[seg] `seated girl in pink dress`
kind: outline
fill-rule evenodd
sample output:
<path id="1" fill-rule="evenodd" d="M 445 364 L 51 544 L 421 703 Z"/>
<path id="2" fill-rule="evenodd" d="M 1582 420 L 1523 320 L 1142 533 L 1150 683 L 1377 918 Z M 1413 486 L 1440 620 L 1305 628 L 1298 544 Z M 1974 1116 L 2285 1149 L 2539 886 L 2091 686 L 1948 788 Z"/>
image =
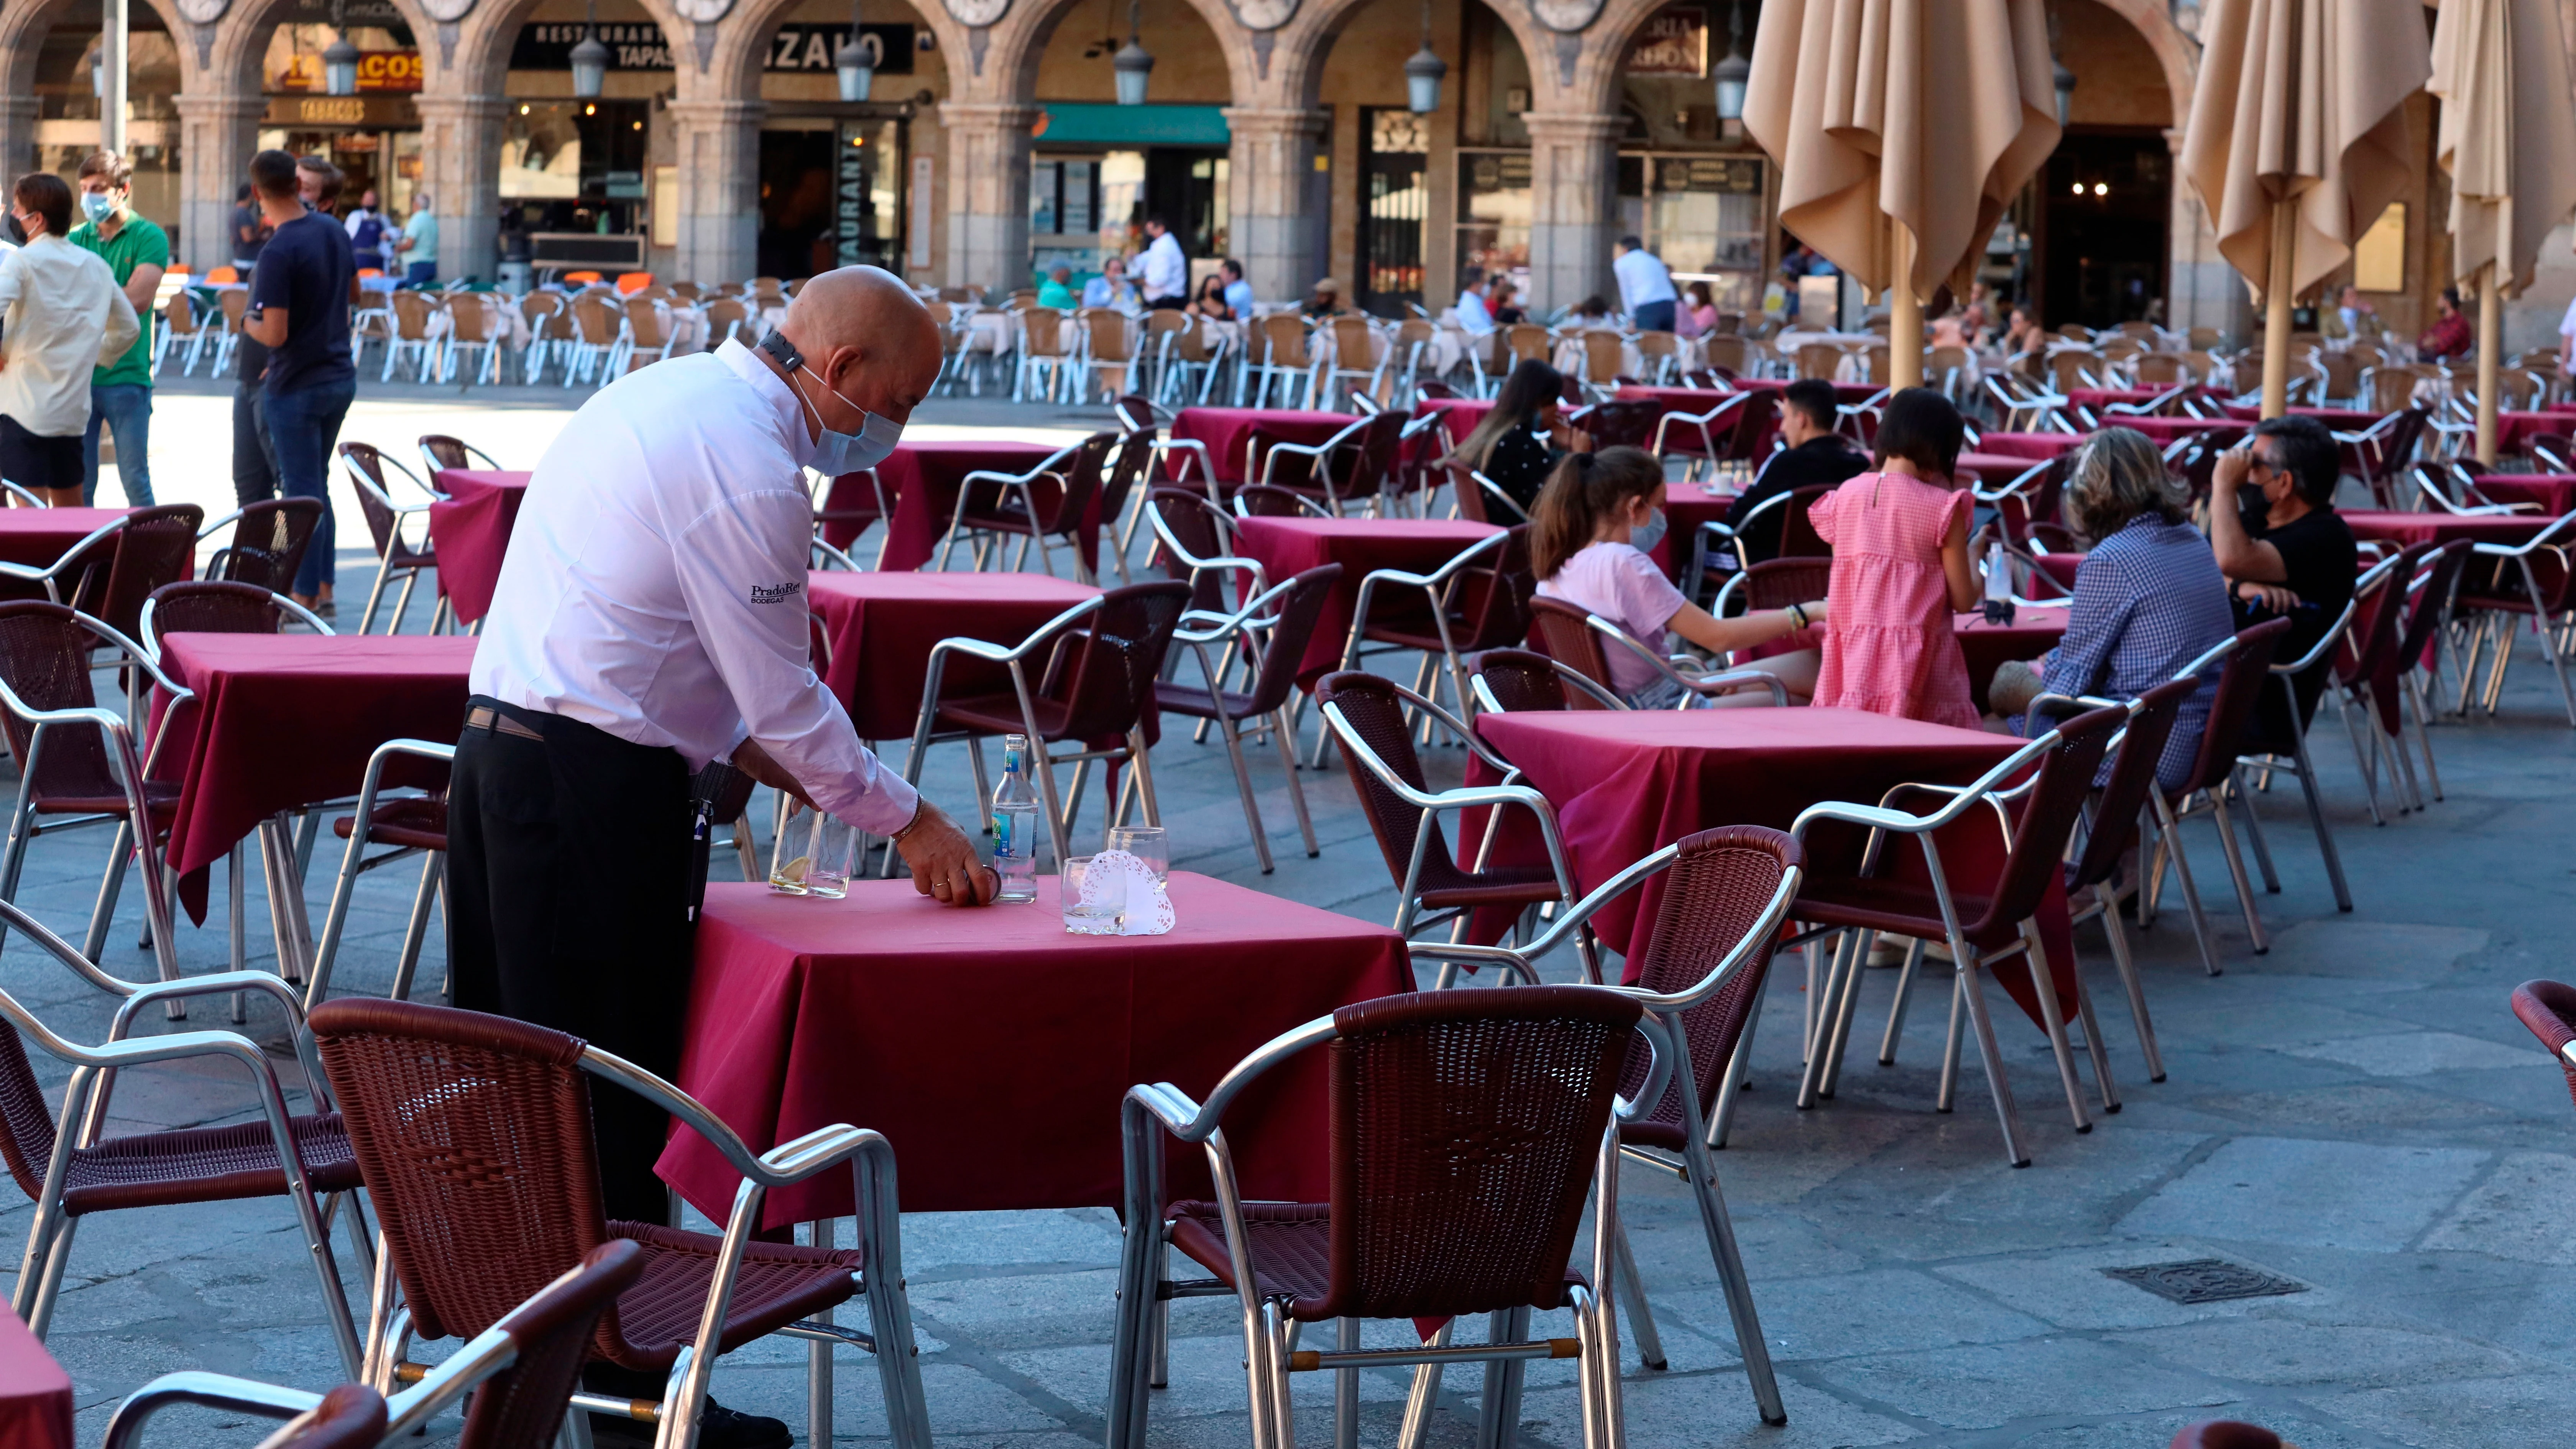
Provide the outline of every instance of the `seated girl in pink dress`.
<path id="1" fill-rule="evenodd" d="M 1538 594 L 1567 602 L 1618 624 L 1624 632 L 1660 657 L 1668 631 L 1711 652 L 1735 651 L 1775 642 L 1827 616 L 1822 600 L 1720 620 L 1689 601 L 1648 554 L 1664 533 L 1665 478 L 1660 461 L 1639 448 L 1615 447 L 1597 453 L 1570 454 L 1550 475 L 1533 508 L 1530 543 Z M 1673 708 L 1695 701 L 1691 690 L 1634 652 L 1605 640 L 1608 687 L 1637 709 Z M 1814 690 L 1815 651 L 1803 649 L 1745 665 L 1776 675 L 1794 697 Z M 1750 705 L 1770 703 L 1769 692 L 1744 690 L 1717 697 L 1720 703 Z"/>
<path id="2" fill-rule="evenodd" d="M 1936 391 L 1918 388 L 1899 392 L 1889 401 L 1876 435 L 1875 470 L 1857 475 L 1812 505 L 1809 521 L 1834 551 L 1829 588 L 1834 613 L 1824 641 L 1814 705 L 1851 708 L 1967 728 L 1980 725 L 1964 658 L 1954 633 L 1953 614 L 1979 607 L 1984 582 L 1967 543 L 1972 496 L 1949 482 L 1965 434 L 1956 409 Z"/>

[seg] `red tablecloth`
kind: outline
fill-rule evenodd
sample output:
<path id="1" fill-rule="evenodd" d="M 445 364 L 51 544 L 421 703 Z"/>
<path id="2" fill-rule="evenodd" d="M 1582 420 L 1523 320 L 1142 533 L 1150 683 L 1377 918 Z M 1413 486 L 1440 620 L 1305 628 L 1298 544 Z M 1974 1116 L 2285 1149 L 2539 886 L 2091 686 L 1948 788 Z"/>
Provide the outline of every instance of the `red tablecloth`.
<path id="1" fill-rule="evenodd" d="M 931 650 L 940 639 L 962 636 L 1015 646 L 1060 612 L 1100 592 L 1077 582 L 1034 573 L 861 572 L 831 571 L 809 574 L 809 606 L 821 618 L 832 656 L 825 682 L 844 703 L 862 740 L 909 740 L 914 732 Z M 1008 689 L 1007 674 L 1001 667 L 960 657 L 951 660 L 942 684 L 949 693 Z M 1044 665 L 1032 668 L 1033 684 Z"/>
<path id="2" fill-rule="evenodd" d="M 1731 824 L 1757 824 L 1787 830 L 1804 808 L 1827 799 L 1875 805 L 1887 789 L 1901 782 L 1965 784 L 2023 743 L 2011 737 L 1842 709 L 1798 707 L 1695 710 L 1486 713 L 1475 728 L 1555 806 L 1578 884 L 1587 889 L 1655 850 L 1700 830 Z M 1942 835 L 1944 867 L 1957 885 L 1991 878 L 2004 853 L 1992 814 L 1981 808 Z M 1605 908 L 1592 922 L 1606 944 L 1630 957 L 1652 921 L 1661 877 Z M 2074 1017 L 2072 955 L 2062 893 L 2054 886 L 2040 921 L 2067 1019 Z M 1849 870 L 1858 866 L 1863 833 L 1836 828 L 1809 835 L 1810 869 Z M 1526 811 L 1511 810 L 1494 859 L 1544 860 Z M 2038 1021 L 2027 974 L 2009 963 L 1995 975 Z M 1453 827 L 1458 850 L 1472 861 L 1481 820 Z M 1898 802 L 1899 808 L 1926 814 L 1938 803 L 1926 797 Z M 1896 857 L 1901 864 L 1919 866 L 1922 852 L 1909 844 Z M 1468 778 L 1475 784 L 1487 767 L 1476 761 Z"/>
<path id="3" fill-rule="evenodd" d="M 1667 532 L 1650 555 L 1676 581 L 1692 556 L 1699 527 L 1706 522 L 1722 522 L 1738 496 L 1734 491 L 1693 484 L 1675 483 L 1668 485 L 1664 508 L 1667 520 Z"/>
<path id="4" fill-rule="evenodd" d="M 1417 402 L 1413 416 L 1417 419 L 1435 413 L 1443 414 L 1452 446 L 1463 442 L 1491 411 L 1494 405 L 1492 400 L 1471 398 L 1423 398 Z"/>
<path id="5" fill-rule="evenodd" d="M 2501 453 L 2516 454 L 2526 451 L 2528 441 L 2533 435 L 2548 434 L 2568 435 L 2576 432 L 2576 416 L 2556 411 L 2504 412 L 2498 414 L 2497 423 L 2498 448 Z"/>
<path id="6" fill-rule="evenodd" d="M 932 561 L 953 517 L 965 475 L 986 469 L 1016 475 L 1028 473 L 1062 445 L 994 440 L 904 442 L 877 468 L 879 478 L 894 509 L 879 567 L 886 570 L 915 570 Z M 862 474 L 837 477 L 826 497 L 825 510 L 873 507 Z M 857 537 L 860 529 L 841 521 L 825 526 L 824 541 L 846 550 Z M 1096 499 L 1085 515 L 1085 547 L 1096 561 L 1099 512 Z"/>
<path id="7" fill-rule="evenodd" d="M 0 1311 L 0 1449 L 75 1449 L 73 1388 L 67 1374 L 13 1312 Z"/>
<path id="8" fill-rule="evenodd" d="M 1221 480 L 1230 484 L 1258 480 L 1258 463 L 1247 459 L 1247 443 L 1255 426 L 1278 440 L 1311 447 L 1323 443 L 1360 420 L 1353 415 L 1333 412 L 1212 407 L 1191 407 L 1180 410 L 1169 430 L 1172 440 L 1195 440 L 1207 446 L 1210 464 Z"/>
<path id="9" fill-rule="evenodd" d="M 2576 474 L 2499 474 L 2489 473 L 2475 480 L 2479 491 L 2497 503 L 2537 503 L 2545 517 L 2555 518 L 2576 508 Z"/>
<path id="10" fill-rule="evenodd" d="M 438 589 L 450 600 L 458 621 L 469 624 L 482 618 L 488 610 L 530 475 L 526 472 L 443 469 L 434 474 L 434 486 L 449 497 L 430 506 L 427 527 L 438 561 Z"/>
<path id="11" fill-rule="evenodd" d="M 2216 434 L 2231 442 L 2244 433 L 2247 425 L 2232 420 L 2168 416 L 2133 417 L 2116 416 L 2103 419 L 2104 425 L 2127 427 L 2144 434 L 2162 448 L 2185 436 L 2200 434 Z"/>
<path id="12" fill-rule="evenodd" d="M 1990 489 L 2010 483 L 2046 459 L 2022 455 L 1984 451 L 1962 452 L 1958 457 L 1952 481 L 1961 486 L 1972 484 Z"/>
<path id="13" fill-rule="evenodd" d="M 1750 382 L 1739 385 L 1741 391 L 1758 394 L 1740 407 L 1740 423 L 1733 415 L 1711 425 L 1725 458 L 1757 460 L 1768 458 L 1778 425 L 1778 408 L 1769 388 Z M 1733 393 L 1684 388 L 1632 385 L 1620 387 L 1615 395 L 1620 401 L 1654 401 L 1663 403 L 1665 414 L 1703 415 L 1725 402 Z M 1682 429 L 1667 437 L 1671 453 L 1696 456 L 1700 449 L 1696 430 Z M 1859 399 L 1845 396 L 1846 404 Z M 1863 397 L 1876 389 L 1864 389 Z"/>
<path id="14" fill-rule="evenodd" d="M 1122 1197 L 1121 1101 L 1133 1084 L 1166 1080 L 1201 1096 L 1238 1060 L 1274 1035 L 1347 1004 L 1414 989 L 1401 942 L 1388 928 L 1178 870 L 1167 882 L 1179 924 L 1163 937 L 1084 937 L 1063 930 L 1054 878 L 1042 876 L 1037 903 L 963 911 L 930 903 L 905 881 L 859 882 L 841 903 L 774 895 L 761 885 L 711 885 L 699 930 L 679 1082 L 758 1151 L 836 1121 L 883 1131 L 897 1153 L 901 1206 L 906 1212 L 1116 1206 Z M 1323 1052 L 1316 1051 L 1254 1090 L 1226 1119 L 1250 1198 L 1324 1199 Z M 722 1219 L 740 1180 L 702 1139 L 682 1131 L 661 1157 L 660 1174 L 701 1210 Z M 852 1213 L 851 1174 L 840 1170 L 767 1198 L 764 1227 Z M 1170 1153 L 1176 1192 L 1204 1181 L 1203 1154 L 1194 1149 Z"/>
<path id="15" fill-rule="evenodd" d="M 76 543 L 98 529 L 128 515 L 135 510 L 110 508 L 30 508 L 12 506 L 0 507 L 0 561 L 42 568 L 54 564 Z"/>
<path id="16" fill-rule="evenodd" d="M 1980 436 L 1976 451 L 1985 454 L 2021 458 L 2032 461 L 2044 461 L 2080 447 L 2089 435 L 2051 432 L 2038 433 L 1984 432 Z"/>
<path id="17" fill-rule="evenodd" d="M 1274 585 L 1325 563 L 1341 563 L 1344 571 L 1318 621 L 1299 670 L 1300 682 L 1307 685 L 1338 666 L 1347 641 L 1360 584 L 1369 571 L 1392 568 L 1427 575 L 1484 537 L 1501 531 L 1497 526 L 1464 520 L 1348 519 L 1254 517 L 1238 520 L 1237 541 L 1245 556 L 1263 564 L 1268 581 Z M 1403 606 L 1421 598 L 1420 589 L 1406 589 L 1389 601 Z"/>
<path id="18" fill-rule="evenodd" d="M 2004 661 L 2035 661 L 2057 646 L 2063 635 L 2069 611 L 2065 608 L 2020 607 L 2010 625 L 1986 624 L 1981 613 L 1954 615 L 1954 628 L 1969 670 L 1973 701 L 1981 712 L 1990 711 L 1988 692 L 1997 669 Z"/>
<path id="19" fill-rule="evenodd" d="M 2394 512 L 2342 510 L 2342 517 L 2357 538 L 2382 540 L 2403 546 L 2418 542 L 2444 543 L 2456 539 L 2512 545 L 2529 541 L 2555 518 L 2536 514 L 2506 515 L 2456 515 L 2439 512 Z"/>
<path id="20" fill-rule="evenodd" d="M 183 877 L 183 896 L 193 918 L 204 919 L 205 882 L 201 872 L 274 813 L 357 792 L 372 751 L 386 740 L 407 737 L 451 744 L 463 725 L 475 638 L 455 636 L 348 636 L 177 633 L 163 637 L 163 670 L 198 697 L 172 720 L 156 774 L 183 782 L 170 833 L 170 863 Z M 437 783 L 422 765 L 396 762 L 387 771 L 387 785 Z"/>

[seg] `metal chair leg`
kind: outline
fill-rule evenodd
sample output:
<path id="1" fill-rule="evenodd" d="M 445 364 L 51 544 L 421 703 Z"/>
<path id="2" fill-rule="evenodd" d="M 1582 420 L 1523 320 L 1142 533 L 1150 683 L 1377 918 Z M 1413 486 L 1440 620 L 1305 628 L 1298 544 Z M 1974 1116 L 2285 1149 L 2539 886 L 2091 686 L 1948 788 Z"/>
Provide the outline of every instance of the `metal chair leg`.
<path id="1" fill-rule="evenodd" d="M 1307 856 L 1312 859 L 1319 855 L 1319 847 L 1299 775 L 1294 742 L 1295 729 L 1289 709 L 1284 706 L 1273 714 L 1271 732 L 1283 765 L 1289 791 Z"/>
<path id="2" fill-rule="evenodd" d="M 2008 1162 L 2015 1167 L 2026 1167 L 2031 1159 L 2022 1146 L 2017 1113 L 1989 1013 L 1981 993 L 1981 972 L 1966 942 L 1953 936 L 1950 945 L 1958 965 L 1958 992 L 1975 1035 L 2004 1138 Z"/>
<path id="3" fill-rule="evenodd" d="M 2080 1134 L 2090 1132 L 2092 1124 L 2084 1106 L 2083 1095 L 2054 982 L 2033 926 L 2025 921 L 2023 928 L 2025 947 L 2023 965 L 2029 970 L 2045 1033 L 2060 1076 L 2076 1131 Z"/>
<path id="4" fill-rule="evenodd" d="M 2296 754 L 2300 783 L 2309 815 L 2339 910 L 2348 913 L 2353 910 L 2353 902 L 2323 809 L 2321 793 L 2303 733 L 2296 740 Z M 2571 706 L 2571 722 L 2576 722 L 2576 706 Z"/>
<path id="5" fill-rule="evenodd" d="M 2096 898 L 2101 904 L 2101 919 L 2115 965 L 2127 996 L 2151 1082 L 2162 1083 L 2166 1077 L 2143 989 L 2125 932 L 2119 919 L 2119 898 L 2112 884 L 2107 881 L 2095 885 Z"/>
<path id="6" fill-rule="evenodd" d="M 1233 719 L 1220 719 L 1219 732 L 1224 736 L 1245 814 L 1248 829 L 1262 873 L 1272 874 L 1274 865 L 1257 805 L 1242 744 L 1240 726 Z"/>
<path id="7" fill-rule="evenodd" d="M 2238 895 L 2255 955 L 2268 953 L 2268 939 L 2264 931 L 2251 880 L 2246 870 L 2242 852 L 2236 838 L 2222 789 L 2210 792 L 2212 818 L 2217 827 L 2223 852 Z M 2247 814 L 2252 814 L 2249 800 Z"/>
<path id="8" fill-rule="evenodd" d="M 1881 1066 L 1894 1066 L 1896 1059 L 1896 1050 L 1902 1034 L 1911 989 L 1925 952 L 1926 943 L 1918 939 L 1909 941 L 1906 957 L 1900 969 L 1896 989 L 1883 1036 L 1878 1061 Z"/>
<path id="9" fill-rule="evenodd" d="M 1616 1227 L 1613 1247 L 1620 1295 L 1626 1298 L 1627 1317 L 1645 1368 L 1658 1372 L 1669 1367 L 1637 1266 L 1625 1224 L 1621 1222 Z"/>

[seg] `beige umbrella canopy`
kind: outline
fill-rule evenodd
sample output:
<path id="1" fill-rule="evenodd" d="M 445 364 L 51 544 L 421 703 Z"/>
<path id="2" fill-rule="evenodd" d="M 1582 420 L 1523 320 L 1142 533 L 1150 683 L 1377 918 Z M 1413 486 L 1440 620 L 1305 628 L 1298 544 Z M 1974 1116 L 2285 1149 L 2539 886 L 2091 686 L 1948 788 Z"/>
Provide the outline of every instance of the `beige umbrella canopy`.
<path id="1" fill-rule="evenodd" d="M 2448 0 L 2441 6 L 2432 45 L 2432 92 L 2442 100 L 2437 153 L 2455 188 L 2450 218 L 2455 279 L 2475 283 L 2479 294 L 2477 450 L 2481 462 L 2495 463 L 2500 295 L 2518 292 L 2530 282 L 2545 234 L 2576 211 L 2576 118 L 2557 0 Z"/>
<path id="2" fill-rule="evenodd" d="M 1781 224 L 1867 288 L 1892 290 L 1891 350 L 1899 386 L 1920 384 L 1922 344 L 1921 301 L 1944 281 L 1964 282 L 2006 206 L 2054 149 L 2059 136 L 2043 0 L 1769 0 L 1758 31 L 1744 108 L 1745 128 L 1781 167 Z"/>
<path id="3" fill-rule="evenodd" d="M 2202 58 L 2183 146 L 2182 166 L 2211 217 L 2221 254 L 2264 292 L 2267 314 L 2262 413 L 2274 417 L 2285 405 L 2291 299 L 2347 262 L 2353 242 L 2401 192 L 2413 170 L 2404 102 L 2427 81 L 2430 65 L 2420 0 L 2209 0 L 2201 17 Z"/>

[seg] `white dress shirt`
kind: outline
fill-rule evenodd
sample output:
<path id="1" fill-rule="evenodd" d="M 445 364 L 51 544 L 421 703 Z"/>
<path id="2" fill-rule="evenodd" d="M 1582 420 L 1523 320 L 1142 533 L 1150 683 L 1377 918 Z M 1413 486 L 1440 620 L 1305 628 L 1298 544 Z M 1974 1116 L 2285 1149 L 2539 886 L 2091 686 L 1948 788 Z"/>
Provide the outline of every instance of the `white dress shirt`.
<path id="1" fill-rule="evenodd" d="M 1167 297 L 1176 298 L 1185 296 L 1188 285 L 1188 263 L 1177 240 L 1168 231 L 1153 240 L 1139 259 L 1140 291 L 1147 302 Z"/>
<path id="2" fill-rule="evenodd" d="M 513 705 L 584 721 L 631 743 L 677 749 L 694 768 L 729 756 L 747 736 L 757 740 L 821 807 L 869 834 L 890 835 L 913 818 L 917 792 L 859 743 L 847 714 L 811 668 L 806 586 L 813 516 L 802 468 L 815 452 L 797 396 L 749 350 L 730 340 L 718 352 L 677 358 L 631 374 L 597 393 L 562 430 L 532 473 L 470 673 L 471 690 Z"/>
<path id="3" fill-rule="evenodd" d="M 1632 315 L 1640 305 L 1662 301 L 1677 301 L 1678 297 L 1667 266 L 1652 253 L 1641 249 L 1632 249 L 1621 254 L 1614 260 L 1613 269 L 1622 296 L 1622 309 Z"/>
<path id="4" fill-rule="evenodd" d="M 102 258 L 50 233 L 0 257 L 0 393 L 0 412 L 37 437 L 65 437 L 85 432 L 91 408 L 91 378 L 96 367 L 117 360 L 140 336 L 139 319 Z"/>
<path id="5" fill-rule="evenodd" d="M 1463 289 L 1454 308 L 1458 323 L 1463 330 L 1472 335 L 1483 336 L 1491 333 L 1496 328 L 1484 297 L 1472 289 Z"/>

